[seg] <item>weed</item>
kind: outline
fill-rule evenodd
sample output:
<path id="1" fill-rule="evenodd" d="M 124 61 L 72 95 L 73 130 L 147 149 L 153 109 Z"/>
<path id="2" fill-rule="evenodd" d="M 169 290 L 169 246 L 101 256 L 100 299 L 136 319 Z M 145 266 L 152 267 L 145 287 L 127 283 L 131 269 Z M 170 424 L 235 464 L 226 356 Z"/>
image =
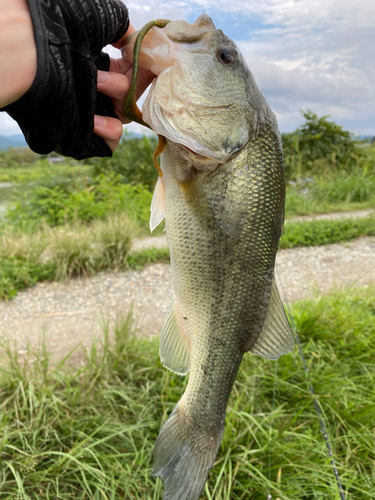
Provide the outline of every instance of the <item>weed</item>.
<path id="1" fill-rule="evenodd" d="M 329 220 L 320 220 L 301 222 L 285 222 L 284 231 L 280 243 L 280 248 L 292 248 L 298 246 L 315 246 L 343 242 L 366 235 L 371 236 L 375 235 L 375 217 L 369 217 L 361 219 Z"/>
<path id="2" fill-rule="evenodd" d="M 151 477 L 152 449 L 160 427 L 183 393 L 187 380 L 162 369 L 158 357 L 158 339 L 148 340 L 132 337 L 131 316 L 116 323 L 114 339 L 110 340 L 107 327 L 102 345 L 94 344 L 79 370 L 67 365 L 68 359 L 51 368 L 46 348 L 30 352 L 26 361 L 22 361 L 5 342 L 0 377 L 0 498 L 81 500 L 86 499 L 120 499 L 157 500 L 162 498 L 162 482 Z M 263 500 L 271 487 L 272 496 L 282 499 L 317 500 L 323 498 L 337 498 L 337 487 L 299 355 L 296 350 L 276 363 L 246 354 L 240 368 L 228 405 L 225 431 L 221 447 L 202 497 L 206 500 Z M 324 416 L 335 459 L 346 494 L 358 500 L 375 498 L 374 446 L 375 354 L 373 339 L 375 332 L 375 286 L 342 292 L 293 305 L 293 312 L 317 397 Z M 274 410 L 272 404 L 274 385 L 276 389 Z M 271 470 L 267 464 L 271 452 Z"/>
<path id="3" fill-rule="evenodd" d="M 8 230 L 0 240 L 0 298 L 12 298 L 18 290 L 31 286 L 38 281 L 69 278 L 76 276 L 88 276 L 106 269 L 111 269 L 115 271 L 128 267 L 127 259 L 130 248 L 132 234 L 135 232 L 134 223 L 123 214 L 114 214 L 103 220 L 96 220 L 89 226 L 77 223 L 73 225 L 54 228 L 45 225 L 34 234 L 13 232 Z"/>

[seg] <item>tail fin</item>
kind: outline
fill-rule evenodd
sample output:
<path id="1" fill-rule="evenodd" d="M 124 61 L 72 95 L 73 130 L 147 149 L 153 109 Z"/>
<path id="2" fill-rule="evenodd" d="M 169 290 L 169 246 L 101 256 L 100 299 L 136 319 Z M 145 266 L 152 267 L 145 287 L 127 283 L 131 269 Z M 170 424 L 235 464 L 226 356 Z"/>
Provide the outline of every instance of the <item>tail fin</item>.
<path id="1" fill-rule="evenodd" d="M 209 471 L 212 467 L 223 435 L 223 429 L 211 431 L 205 431 L 194 427 L 188 422 L 178 404 L 162 428 L 155 444 L 153 455 L 154 459 L 153 475 L 160 477 L 164 480 L 164 495 L 163 500 L 198 500 L 207 478 Z"/>

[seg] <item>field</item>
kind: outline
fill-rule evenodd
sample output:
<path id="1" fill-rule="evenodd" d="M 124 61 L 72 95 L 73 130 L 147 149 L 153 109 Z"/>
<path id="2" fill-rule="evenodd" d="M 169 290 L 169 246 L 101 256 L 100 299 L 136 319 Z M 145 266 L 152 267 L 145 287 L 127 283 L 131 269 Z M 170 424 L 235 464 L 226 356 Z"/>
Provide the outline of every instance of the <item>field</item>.
<path id="1" fill-rule="evenodd" d="M 43 280 L 65 279 L 76 276 L 88 276 L 106 269 L 118 271 L 168 259 L 166 250 L 149 250 L 135 254 L 130 252 L 132 238 L 149 235 L 148 223 L 153 184 L 157 175 L 151 161 L 153 140 L 146 138 L 124 141 L 113 158 L 93 160 L 92 165 L 75 163 L 51 165 L 45 160 L 10 168 L 0 167 L 0 180 L 17 180 L 19 187 L 0 224 L 0 298 L 11 299 L 18 291 Z M 327 161 L 319 164 L 319 168 L 311 178 L 311 171 L 304 172 L 307 177 L 293 177 L 287 184 L 286 222 L 279 248 L 291 248 L 297 246 L 312 246 L 347 241 L 362 236 L 375 234 L 374 215 L 360 220 L 293 222 L 287 220 L 294 216 L 375 208 L 375 149 L 365 144 L 360 150 L 357 164 L 348 169 L 338 169 Z M 161 234 L 164 228 L 162 223 L 154 234 Z"/>
<path id="2" fill-rule="evenodd" d="M 0 448 L 0 499 L 128 499 L 157 500 L 161 494 L 161 482 L 150 477 L 152 448 L 160 426 L 182 394 L 187 379 L 170 374 L 159 363 L 157 338 L 149 341 L 133 337 L 130 319 L 118 319 L 115 339 L 105 338 L 103 345 L 94 345 L 80 369 L 71 369 L 68 358 L 55 368 L 49 368 L 47 350 L 31 351 L 22 363 L 9 349 L 1 370 L 0 387 L 0 434 L 2 438 Z M 299 353 L 296 348 L 293 353 L 283 357 L 276 363 L 245 354 L 228 406 L 225 435 L 203 496 L 205 500 L 265 499 L 270 489 L 273 498 L 308 500 L 338 497 L 337 488 Z M 293 304 L 292 311 L 301 340 L 319 405 L 324 416 L 337 467 L 347 498 L 372 499 L 375 495 L 375 436 L 373 422 L 375 394 L 374 336 L 375 332 L 375 286 L 338 293 L 312 301 Z"/>
<path id="3" fill-rule="evenodd" d="M 138 338 L 131 312 L 125 317 L 118 317 L 115 326 L 103 322 L 103 341 L 94 340 L 90 351 L 80 351 L 80 347 L 56 364 L 50 362 L 51 354 L 47 339 L 41 338 L 39 348 L 29 347 L 20 354 L 5 338 L 0 343 L 0 500 L 120 500 L 159 500 L 162 496 L 162 482 L 151 477 L 152 451 L 159 429 L 183 393 L 187 380 L 164 370 L 158 357 L 158 338 Z M 141 268 L 153 262 L 169 262 L 169 251 L 151 248 L 134 253 L 131 240 L 148 235 L 149 208 L 156 174 L 150 163 L 154 142 L 151 138 L 125 140 L 113 158 L 50 165 L 47 160 L 26 152 L 0 154 L 0 182 L 18 183 L 13 197 L 0 218 L 0 299 L 10 300 L 20 291 L 40 281 L 66 280 L 78 276 L 90 276 L 104 270 L 115 272 Z M 298 348 L 275 363 L 245 354 L 228 406 L 225 433 L 218 455 L 201 500 L 263 500 L 271 493 L 272 499 L 289 500 L 341 499 Z M 291 310 L 337 466 L 346 497 L 362 500 L 375 498 L 375 432 L 373 420 L 375 409 L 375 284 L 294 303 Z M 283 138 L 287 179 L 286 221 L 280 248 L 325 245 L 375 235 L 374 214 L 361 219 L 292 221 L 294 216 L 375 208 L 375 148 L 366 144 L 335 140 L 335 150 L 320 156 L 306 137 L 299 130 Z M 306 124 L 313 126 L 315 117 L 308 115 Z M 340 137 L 340 126 L 335 133 Z"/>

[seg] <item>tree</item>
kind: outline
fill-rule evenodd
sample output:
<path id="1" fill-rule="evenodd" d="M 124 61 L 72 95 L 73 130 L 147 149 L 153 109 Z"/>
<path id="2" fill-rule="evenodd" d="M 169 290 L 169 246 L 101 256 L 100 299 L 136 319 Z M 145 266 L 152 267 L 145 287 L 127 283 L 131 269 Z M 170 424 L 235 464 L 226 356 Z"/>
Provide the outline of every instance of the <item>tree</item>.
<path id="1" fill-rule="evenodd" d="M 129 138 L 125 133 L 121 142 L 111 158 L 96 158 L 90 160 L 94 168 L 94 175 L 113 173 L 118 174 L 123 182 L 128 184 L 137 185 L 142 184 L 152 191 L 158 176 L 157 171 L 153 163 L 153 154 L 156 148 L 158 142 L 156 137 L 143 136 L 142 138 Z"/>
<path id="2" fill-rule="evenodd" d="M 286 170 L 289 177 L 314 171 L 329 167 L 331 169 L 350 169 L 355 166 L 360 155 L 360 151 L 356 142 L 352 134 L 341 126 L 332 121 L 328 120 L 329 116 L 319 117 L 310 110 L 301 113 L 305 119 L 305 123 L 292 133 L 286 134 L 282 134 L 282 139 Z"/>

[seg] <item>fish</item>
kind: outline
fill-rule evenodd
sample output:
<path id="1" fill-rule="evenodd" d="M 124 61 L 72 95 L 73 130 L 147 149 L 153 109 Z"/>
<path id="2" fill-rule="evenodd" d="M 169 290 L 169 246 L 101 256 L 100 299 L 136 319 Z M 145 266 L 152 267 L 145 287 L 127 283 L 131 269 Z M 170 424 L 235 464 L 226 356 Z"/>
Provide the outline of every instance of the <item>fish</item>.
<path id="1" fill-rule="evenodd" d="M 139 68 L 150 69 L 156 76 L 142 108 L 142 118 L 158 135 L 166 138 L 165 148 L 160 157 L 161 172 L 155 187 L 151 206 L 150 227 L 152 231 L 164 218 L 169 247 L 173 277 L 174 297 L 160 335 L 160 358 L 166 368 L 180 375 L 190 373 L 186 390 L 160 431 L 153 450 L 153 474 L 164 480 L 164 500 L 198 500 L 214 462 L 223 436 L 227 404 L 243 356 L 247 353 L 270 359 L 276 359 L 294 349 L 294 337 L 282 304 L 274 276 L 275 260 L 284 220 L 285 186 L 282 148 L 276 119 L 236 44 L 217 28 L 206 13 L 191 24 L 184 21 L 171 21 L 162 28 L 155 27 L 145 36 L 139 55 Z M 130 59 L 134 41 L 130 40 L 124 51 Z"/>

